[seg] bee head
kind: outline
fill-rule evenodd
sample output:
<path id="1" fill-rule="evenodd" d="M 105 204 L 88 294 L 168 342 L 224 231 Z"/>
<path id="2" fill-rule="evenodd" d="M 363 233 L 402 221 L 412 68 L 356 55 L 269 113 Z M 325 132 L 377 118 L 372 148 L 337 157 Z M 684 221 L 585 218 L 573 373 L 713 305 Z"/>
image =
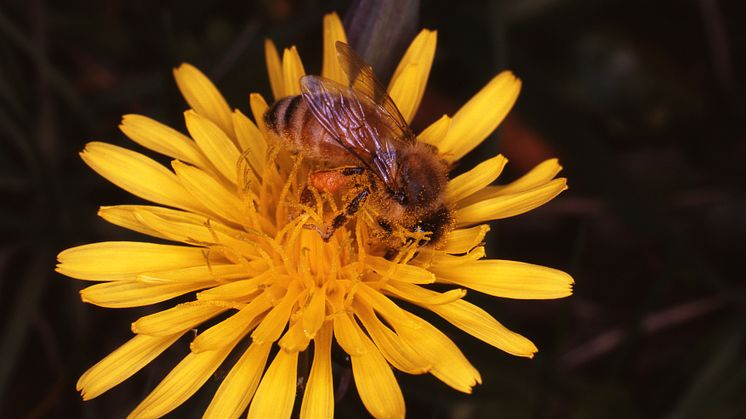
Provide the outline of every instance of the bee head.
<path id="1" fill-rule="evenodd" d="M 443 191 L 446 185 L 447 179 L 446 173 L 447 168 L 444 162 L 438 157 L 433 148 L 423 143 L 415 143 L 412 147 L 402 150 L 399 157 L 398 178 L 398 189 L 392 193 L 394 197 L 401 205 L 419 207 L 423 210 L 439 203 Z"/>
<path id="2" fill-rule="evenodd" d="M 432 245 L 437 245 L 446 233 L 452 226 L 453 220 L 451 212 L 445 205 L 441 205 L 434 210 L 425 214 L 422 218 L 418 220 L 416 224 L 410 228 L 411 231 L 416 232 L 430 232 L 429 239 L 425 242 L 420 242 L 419 245 L 429 244 Z"/>

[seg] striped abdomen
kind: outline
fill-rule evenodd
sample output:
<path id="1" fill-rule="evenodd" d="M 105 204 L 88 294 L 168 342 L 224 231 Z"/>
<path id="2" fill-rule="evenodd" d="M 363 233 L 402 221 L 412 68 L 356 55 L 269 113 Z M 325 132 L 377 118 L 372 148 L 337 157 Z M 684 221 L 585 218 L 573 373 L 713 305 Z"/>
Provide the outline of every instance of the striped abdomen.
<path id="1" fill-rule="evenodd" d="M 273 104 L 264 116 L 265 124 L 270 131 L 281 139 L 284 145 L 293 153 L 303 152 L 307 156 L 314 159 L 326 161 L 333 164 L 348 164 L 353 156 L 349 153 L 332 137 L 326 131 L 313 115 L 308 105 L 301 95 L 284 97 Z"/>

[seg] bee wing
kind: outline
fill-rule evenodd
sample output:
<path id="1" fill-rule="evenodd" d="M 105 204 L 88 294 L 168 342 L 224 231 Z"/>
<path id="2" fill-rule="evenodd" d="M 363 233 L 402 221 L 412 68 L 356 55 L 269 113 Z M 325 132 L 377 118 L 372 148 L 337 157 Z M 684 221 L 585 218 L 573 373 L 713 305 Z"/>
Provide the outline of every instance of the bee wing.
<path id="1" fill-rule="evenodd" d="M 367 97 L 350 88 L 329 79 L 317 76 L 305 76 L 300 80 L 302 95 L 314 117 L 335 140 L 382 180 L 392 190 L 398 190 L 396 183 L 397 157 L 397 142 L 402 142 L 398 128 L 387 122 L 380 108 Z"/>
<path id="2" fill-rule="evenodd" d="M 342 68 L 347 75 L 352 89 L 366 97 L 373 103 L 380 108 L 382 114 L 385 118 L 385 122 L 389 125 L 391 129 L 401 141 L 410 142 L 415 141 L 416 138 L 398 109 L 392 98 L 388 94 L 386 89 L 376 77 L 371 66 L 364 61 L 349 45 L 340 41 L 336 41 L 336 47 L 338 60 Z"/>

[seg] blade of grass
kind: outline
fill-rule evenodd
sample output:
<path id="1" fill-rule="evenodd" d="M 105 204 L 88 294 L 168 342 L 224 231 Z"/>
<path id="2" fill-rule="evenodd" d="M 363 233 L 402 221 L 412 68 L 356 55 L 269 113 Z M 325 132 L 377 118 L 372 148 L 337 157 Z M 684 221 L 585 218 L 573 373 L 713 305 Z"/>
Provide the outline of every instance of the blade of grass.
<path id="1" fill-rule="evenodd" d="M 48 61 L 44 55 L 4 13 L 0 9 L 0 35 L 3 39 L 11 44 L 27 55 L 35 64 L 43 77 L 48 81 L 50 85 L 68 105 L 72 109 L 76 112 L 82 123 L 88 128 L 93 127 L 93 119 L 90 110 L 86 107 L 85 102 L 70 82 L 58 71 Z"/>
<path id="2" fill-rule="evenodd" d="M 736 387 L 722 385 L 727 381 L 734 382 L 729 380 L 742 364 L 743 345 L 744 337 L 746 331 L 743 327 L 743 320 L 735 324 L 723 337 L 714 341 L 712 353 L 692 379 L 689 386 L 666 417 L 670 419 L 677 419 L 709 417 L 713 410 L 721 405 L 720 400 L 728 397 L 728 390 L 739 392 L 743 390 L 742 384 Z"/>
<path id="3" fill-rule="evenodd" d="M 26 273 L 22 279 L 20 288 L 11 300 L 12 304 L 0 345 L 0 370 L 0 405 L 4 404 L 2 399 L 7 394 L 6 390 L 12 376 L 13 370 L 27 336 L 28 332 L 47 282 L 51 278 L 53 254 L 47 246 L 40 246 L 30 259 Z M 18 257 L 15 261 L 22 260 Z"/>
<path id="4" fill-rule="evenodd" d="M 387 80 L 393 71 L 395 63 L 402 55 L 409 42 L 413 39 L 418 23 L 420 2 L 416 0 L 356 0 L 349 8 L 344 18 L 344 23 L 350 45 L 374 68 L 377 76 L 382 80 Z"/>

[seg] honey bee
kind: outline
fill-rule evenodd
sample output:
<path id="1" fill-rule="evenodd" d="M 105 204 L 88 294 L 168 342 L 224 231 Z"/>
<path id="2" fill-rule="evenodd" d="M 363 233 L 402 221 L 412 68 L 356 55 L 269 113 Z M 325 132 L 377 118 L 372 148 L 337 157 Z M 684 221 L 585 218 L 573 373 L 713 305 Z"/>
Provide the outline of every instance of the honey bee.
<path id="1" fill-rule="evenodd" d="M 395 227 L 403 227 L 412 232 L 429 233 L 418 245 L 436 246 L 452 227 L 452 211 L 442 199 L 447 182 L 448 164 L 438 156 L 436 147 L 418 141 L 391 98 L 368 65 L 346 43 L 336 42 L 338 60 L 349 78 L 349 87 L 317 75 L 304 76 L 300 81 L 302 95 L 286 97 L 275 102 L 264 116 L 265 124 L 287 149 L 318 162 L 321 169 L 310 172 L 307 184 L 319 191 L 335 194 L 343 193 L 349 198 L 344 208 L 325 227 L 313 226 L 326 241 L 351 219 L 363 205 L 369 206 L 375 215 L 377 238 L 391 249 L 401 245 L 392 235 Z M 313 195 L 306 188 L 300 199 L 309 201 Z"/>

